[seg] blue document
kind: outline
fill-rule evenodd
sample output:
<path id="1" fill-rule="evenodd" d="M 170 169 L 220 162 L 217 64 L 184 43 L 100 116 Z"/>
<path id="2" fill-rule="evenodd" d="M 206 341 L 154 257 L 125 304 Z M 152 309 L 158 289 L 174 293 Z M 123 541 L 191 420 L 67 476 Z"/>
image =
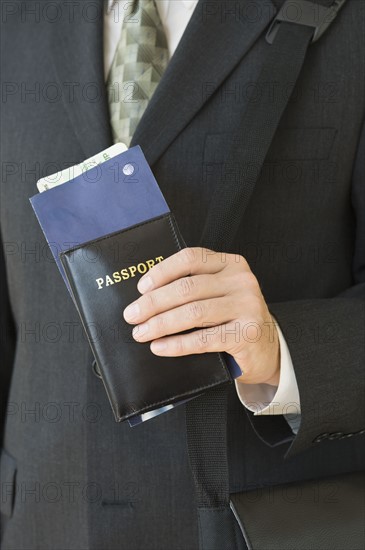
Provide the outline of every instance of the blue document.
<path id="1" fill-rule="evenodd" d="M 126 228 L 169 212 L 169 208 L 163 196 L 140 147 L 136 146 L 121 154 L 87 171 L 66 183 L 34 196 L 30 199 L 33 208 L 58 266 L 67 286 L 68 283 L 58 256 L 61 252 L 94 239 Z"/>

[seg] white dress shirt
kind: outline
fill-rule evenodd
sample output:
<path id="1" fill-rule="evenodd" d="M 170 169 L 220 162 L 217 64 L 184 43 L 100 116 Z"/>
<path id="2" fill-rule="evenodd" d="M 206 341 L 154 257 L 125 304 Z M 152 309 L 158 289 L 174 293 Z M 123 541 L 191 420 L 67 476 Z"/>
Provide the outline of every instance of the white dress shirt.
<path id="1" fill-rule="evenodd" d="M 236 381 L 236 387 L 239 398 L 243 405 L 256 415 L 284 414 L 294 430 L 292 419 L 296 419 L 300 413 L 300 404 L 299 393 L 289 349 L 280 329 L 277 324 L 280 347 L 280 379 L 278 387 L 265 384 L 244 384 Z M 170 57 L 172 56 L 178 45 L 188 23 L 199 0 L 155 0 L 157 7 L 166 36 Z M 105 12 L 104 25 L 104 53 L 105 79 L 107 79 L 120 36 L 123 21 L 130 11 L 132 0 L 108 0 L 108 8 Z"/>

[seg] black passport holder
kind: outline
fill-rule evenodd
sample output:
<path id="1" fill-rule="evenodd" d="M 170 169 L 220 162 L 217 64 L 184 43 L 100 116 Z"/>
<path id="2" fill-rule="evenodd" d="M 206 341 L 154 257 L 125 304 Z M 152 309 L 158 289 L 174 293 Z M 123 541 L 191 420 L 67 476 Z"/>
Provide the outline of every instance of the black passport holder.
<path id="1" fill-rule="evenodd" d="M 184 248 L 184 243 L 172 214 L 169 213 L 131 227 L 88 242 L 61 253 L 60 258 L 72 291 L 73 297 L 104 383 L 116 420 L 122 421 L 166 405 L 193 397 L 213 387 L 231 381 L 231 376 L 220 353 L 212 353 L 169 358 L 156 356 L 150 351 L 149 343 L 137 343 L 132 336 L 132 326 L 125 322 L 123 316 L 123 309 L 140 296 L 137 287 L 138 280 L 152 265 Z"/>

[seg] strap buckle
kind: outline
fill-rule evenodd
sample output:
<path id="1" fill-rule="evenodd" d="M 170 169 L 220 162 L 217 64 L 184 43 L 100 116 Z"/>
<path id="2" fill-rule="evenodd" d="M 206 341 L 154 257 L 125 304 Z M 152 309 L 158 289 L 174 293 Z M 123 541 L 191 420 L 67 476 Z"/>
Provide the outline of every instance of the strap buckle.
<path id="1" fill-rule="evenodd" d="M 311 42 L 316 42 L 325 32 L 334 20 L 347 0 L 335 0 L 331 6 L 327 7 L 320 4 L 305 0 L 286 0 L 273 21 L 266 35 L 266 41 L 272 45 L 278 31 L 279 26 L 281 22 L 290 23 L 313 27 L 313 36 Z"/>

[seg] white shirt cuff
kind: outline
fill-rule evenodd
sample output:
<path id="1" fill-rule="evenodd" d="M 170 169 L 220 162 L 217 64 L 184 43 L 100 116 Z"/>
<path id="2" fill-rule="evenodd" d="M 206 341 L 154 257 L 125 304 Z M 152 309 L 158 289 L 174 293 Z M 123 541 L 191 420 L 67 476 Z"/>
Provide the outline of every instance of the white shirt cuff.
<path id="1" fill-rule="evenodd" d="M 280 352 L 280 377 L 278 387 L 267 384 L 245 384 L 236 380 L 235 383 L 238 396 L 243 405 L 256 415 L 290 415 L 290 417 L 300 415 L 300 400 L 298 388 L 294 370 L 289 350 L 287 344 L 278 324 L 276 326 L 279 338 Z"/>

